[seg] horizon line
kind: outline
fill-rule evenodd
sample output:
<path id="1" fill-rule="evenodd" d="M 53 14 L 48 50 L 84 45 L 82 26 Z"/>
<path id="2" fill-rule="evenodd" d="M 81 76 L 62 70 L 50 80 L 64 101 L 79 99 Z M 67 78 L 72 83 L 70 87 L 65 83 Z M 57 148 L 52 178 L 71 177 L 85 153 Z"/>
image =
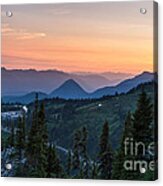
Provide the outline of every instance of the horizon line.
<path id="1" fill-rule="evenodd" d="M 124 74 L 133 75 L 140 74 L 144 72 L 154 73 L 154 71 L 144 70 L 143 70 L 140 72 L 135 73 L 131 73 L 120 71 L 106 71 L 100 72 L 84 71 L 64 71 L 60 69 L 43 69 L 27 68 L 22 68 L 24 69 L 18 68 L 6 68 L 5 66 L 1 66 L 1 69 L 4 69 L 9 71 L 13 70 L 17 71 L 21 70 L 19 71 L 31 71 L 42 72 L 53 71 L 66 73 L 81 74 L 98 74 L 109 73 L 120 74 Z"/>

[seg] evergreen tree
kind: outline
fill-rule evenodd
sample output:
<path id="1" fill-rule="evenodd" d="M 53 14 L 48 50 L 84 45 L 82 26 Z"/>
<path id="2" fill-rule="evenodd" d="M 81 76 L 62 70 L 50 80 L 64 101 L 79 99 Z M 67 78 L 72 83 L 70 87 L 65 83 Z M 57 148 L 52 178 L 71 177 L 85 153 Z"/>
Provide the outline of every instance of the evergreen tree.
<path id="1" fill-rule="evenodd" d="M 28 136 L 28 142 L 26 152 L 27 159 L 28 161 L 28 165 L 30 165 L 32 170 L 36 165 L 37 155 L 36 149 L 37 147 L 37 141 L 38 125 L 38 94 L 36 94 L 34 108 L 34 110 L 32 114 L 32 123 Z"/>
<path id="2" fill-rule="evenodd" d="M 48 148 L 47 164 L 46 171 L 47 173 L 47 177 L 50 178 L 59 178 L 63 176 L 63 170 L 60 164 L 60 161 L 57 155 L 56 151 L 55 146 L 54 147 L 51 143 Z"/>
<path id="3" fill-rule="evenodd" d="M 47 130 L 45 122 L 45 113 L 43 101 L 40 106 L 40 108 L 38 114 L 38 131 L 36 135 L 36 141 L 37 149 L 36 147 L 37 159 L 37 169 L 38 169 L 40 173 L 39 172 L 39 176 L 44 177 L 46 177 L 46 173 L 47 157 L 47 151 L 48 137 Z"/>
<path id="4" fill-rule="evenodd" d="M 135 113 L 133 114 L 133 118 L 134 136 L 134 140 L 138 142 L 140 141 L 147 145 L 152 142 L 153 136 L 153 129 L 152 125 L 153 117 L 153 106 L 150 99 L 147 95 L 143 88 L 141 93 L 138 98 L 137 107 Z"/>
<path id="5" fill-rule="evenodd" d="M 88 178 L 89 176 L 89 159 L 87 153 L 87 144 L 88 132 L 86 128 L 87 127 L 83 127 L 81 130 L 81 139 L 79 143 L 80 153 L 81 161 L 80 170 L 82 179 L 83 178 Z"/>
<path id="6" fill-rule="evenodd" d="M 145 161 L 149 163 L 150 161 L 154 159 L 154 157 L 149 155 L 148 151 L 145 150 L 145 154 L 143 150 L 147 148 L 150 143 L 154 142 L 154 138 L 153 119 L 153 115 L 154 111 L 153 110 L 153 106 L 151 102 L 151 100 L 147 95 L 143 88 L 142 87 L 142 91 L 138 98 L 137 107 L 133 115 L 133 126 L 134 130 L 133 135 L 134 142 L 140 142 L 144 144 L 144 147 L 141 146 L 137 147 L 137 155 L 135 151 L 134 152 L 135 154 L 134 159 L 137 160 L 141 161 L 141 160 Z M 144 179 L 148 173 L 148 171 L 142 176 L 143 175 L 139 172 L 141 171 L 139 170 L 135 172 L 135 178 L 133 179 Z M 154 171 L 153 174 L 153 179 L 154 177 Z"/>
<path id="7" fill-rule="evenodd" d="M 47 150 L 48 138 L 46 125 L 45 120 L 45 114 L 44 105 L 42 102 L 39 110 L 38 101 L 38 94 L 36 94 L 36 98 L 34 108 L 33 114 L 32 125 L 29 133 L 27 151 L 27 161 L 31 171 L 30 172 L 29 174 L 34 177 L 46 177 L 47 155 Z"/>
<path id="8" fill-rule="evenodd" d="M 130 113 L 128 113 L 125 123 L 125 124 L 120 147 L 115 158 L 112 178 L 115 179 L 129 179 L 134 180 L 139 179 L 143 179 L 146 177 L 148 177 L 149 173 L 146 173 L 142 176 L 139 169 L 135 171 L 136 170 L 126 170 L 123 166 L 125 161 L 128 160 L 132 161 L 139 160 L 139 161 L 144 160 L 149 161 L 149 156 L 143 155 L 143 151 L 142 149 L 138 149 L 138 155 L 135 155 L 135 146 L 133 146 L 134 150 L 133 154 L 132 155 L 129 147 L 128 150 L 125 155 L 126 148 L 125 150 L 124 142 L 126 138 L 133 139 L 134 145 L 136 141 L 137 142 L 143 142 L 146 148 L 148 144 L 152 142 L 153 137 L 152 130 L 153 130 L 152 125 L 153 116 L 152 106 L 151 102 L 144 90 L 142 88 L 142 91 L 138 98 L 137 107 L 133 115 L 133 119 Z"/>
<path id="9" fill-rule="evenodd" d="M 19 161 L 21 161 L 23 156 L 23 152 L 25 149 L 25 142 L 26 144 L 25 139 L 25 121 L 24 117 L 26 116 L 23 116 L 23 118 L 19 117 L 18 119 L 18 123 L 15 137 L 16 143 L 15 141 L 16 152 L 16 156 L 17 156 Z"/>
<path id="10" fill-rule="evenodd" d="M 87 153 L 87 140 L 88 132 L 86 128 L 87 127 L 83 127 L 83 128 L 75 132 L 74 136 L 73 153 L 72 161 L 73 175 L 77 178 L 88 178 L 89 176 L 89 159 Z"/>
<path id="11" fill-rule="evenodd" d="M 111 146 L 109 140 L 109 126 L 107 121 L 106 120 L 103 126 L 102 134 L 101 134 L 99 146 L 100 146 L 99 157 L 98 174 L 98 175 L 100 179 L 111 179 L 112 171 L 112 153 Z"/>
<path id="12" fill-rule="evenodd" d="M 130 153 L 128 148 L 128 151 L 126 155 L 125 153 L 125 149 L 124 142 L 126 138 L 133 138 L 133 129 L 132 116 L 130 112 L 128 112 L 125 122 L 124 129 L 122 135 L 120 146 L 117 152 L 116 153 L 113 166 L 113 170 L 112 179 L 132 179 L 130 180 L 134 179 L 134 175 L 135 176 L 133 171 L 129 171 L 125 170 L 124 165 L 125 161 L 128 160 L 132 160 L 133 158 L 133 157 Z"/>
<path id="13" fill-rule="evenodd" d="M 16 158 L 17 162 L 16 164 L 14 176 L 21 177 L 25 177 L 26 175 L 25 166 L 23 161 L 25 157 L 24 155 L 26 144 L 25 123 L 25 115 L 22 115 L 24 116 L 18 118 L 18 120 L 15 136 L 15 147 L 14 158 Z"/>

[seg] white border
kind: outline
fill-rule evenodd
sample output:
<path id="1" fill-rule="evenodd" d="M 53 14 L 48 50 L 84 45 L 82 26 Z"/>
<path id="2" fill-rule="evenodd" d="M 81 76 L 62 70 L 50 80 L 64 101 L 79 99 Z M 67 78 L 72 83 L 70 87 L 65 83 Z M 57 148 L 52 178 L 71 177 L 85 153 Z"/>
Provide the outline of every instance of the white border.
<path id="1" fill-rule="evenodd" d="M 161 95 L 163 95 L 163 52 L 160 50 L 163 50 L 163 38 L 162 38 L 160 33 L 163 33 L 163 5 L 163 1 L 161 0 L 156 0 L 159 4 L 159 111 L 160 109 L 159 116 L 159 180 L 158 180 L 154 182 L 123 181 L 114 181 L 108 180 L 110 181 L 90 180 L 71 180 L 51 179 L 41 179 L 21 178 L 0 178 L 0 185 L 11 186 L 9 185 L 16 186 L 26 186 L 32 184 L 36 186 L 44 186 L 44 185 L 48 186 L 52 185 L 61 186 L 67 185 L 65 186 L 84 186 L 89 184 L 89 186 L 105 186 L 109 185 L 122 186 L 127 186 L 140 184 L 141 185 L 149 185 L 147 186 L 153 185 L 157 185 L 162 186 L 163 184 L 163 180 L 162 176 L 163 172 L 163 124 L 163 114 L 161 114 L 161 113 L 163 109 L 163 99 Z M 0 4 L 5 4 L 34 3 L 51 3 L 72 2 L 102 2 L 107 0 L 48 0 L 48 2 L 44 0 L 0 0 Z M 111 1 L 115 1 L 117 0 L 113 0 Z M 123 0 L 119 0 L 117 1 L 121 1 Z"/>

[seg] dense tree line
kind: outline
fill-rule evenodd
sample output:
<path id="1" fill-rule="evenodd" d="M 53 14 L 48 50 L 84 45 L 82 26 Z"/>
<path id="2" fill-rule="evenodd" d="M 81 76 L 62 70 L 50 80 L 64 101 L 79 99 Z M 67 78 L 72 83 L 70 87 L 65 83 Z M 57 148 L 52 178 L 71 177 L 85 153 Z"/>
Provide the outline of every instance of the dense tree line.
<path id="1" fill-rule="evenodd" d="M 54 142 L 49 141 L 47 127 L 46 123 L 44 103 L 38 101 L 38 94 L 36 96 L 32 118 L 32 123 L 29 130 L 26 129 L 26 117 L 19 118 L 16 131 L 14 131 L 14 127 L 12 124 L 11 134 L 8 140 L 10 146 L 15 148 L 15 156 L 19 163 L 16 172 L 16 176 L 32 177 L 55 178 L 74 178 L 97 179 L 150 179 L 154 179 L 153 173 L 151 171 L 147 171 L 143 177 L 139 171 L 131 170 L 126 170 L 124 167 L 124 162 L 128 160 L 141 160 L 149 162 L 153 159 L 154 156 L 150 155 L 146 152 L 142 155 L 143 149 L 139 148 L 136 155 L 131 154 L 129 147 L 126 151 L 124 144 L 127 138 L 130 139 L 134 139 L 134 141 L 140 141 L 147 145 L 154 140 L 153 127 L 153 104 L 143 89 L 138 100 L 136 109 L 134 113 L 128 112 L 125 120 L 120 143 L 119 148 L 115 151 L 112 150 L 112 146 L 110 138 L 110 126 L 107 120 L 104 122 L 98 142 L 99 145 L 98 152 L 95 159 L 90 159 L 88 152 L 87 145 L 89 133 L 85 126 L 75 131 L 73 139 L 73 145 L 66 155 L 67 158 L 66 163 L 63 163 L 60 158 Z"/>
<path id="2" fill-rule="evenodd" d="M 112 178 L 115 179 L 120 179 L 143 180 L 154 180 L 155 178 L 155 171 L 157 171 L 157 160 L 155 170 L 150 171 L 147 165 L 151 163 L 156 160 L 155 158 L 157 155 L 157 150 L 154 148 L 158 147 L 153 144 L 157 142 L 154 139 L 154 128 L 157 125 L 153 123 L 154 110 L 150 99 L 147 95 L 145 91 L 142 89 L 142 91 L 138 98 L 137 105 L 135 112 L 132 114 L 129 112 L 127 115 L 121 140 L 120 146 L 116 153 L 113 167 L 113 171 Z M 124 165 L 125 161 L 129 165 L 127 171 Z M 141 169 L 141 168 L 145 168 L 146 172 L 142 174 Z M 151 151 L 148 147 L 152 148 L 152 153 Z M 127 141 L 127 146 L 125 146 L 126 141 Z M 129 140 L 130 143 L 128 143 Z"/>

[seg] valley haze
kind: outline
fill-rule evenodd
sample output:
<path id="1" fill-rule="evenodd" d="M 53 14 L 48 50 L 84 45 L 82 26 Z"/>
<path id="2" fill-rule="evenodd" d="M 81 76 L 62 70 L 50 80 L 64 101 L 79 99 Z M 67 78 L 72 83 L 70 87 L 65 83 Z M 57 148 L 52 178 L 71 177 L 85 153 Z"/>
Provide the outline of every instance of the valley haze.
<path id="1" fill-rule="evenodd" d="M 133 74 L 129 73 L 112 72 L 96 73 L 87 73 L 83 72 L 79 73 L 70 73 L 57 70 L 44 70 L 40 71 L 32 69 L 28 69 L 24 70 L 20 69 L 7 69 L 3 67 L 2 69 L 1 67 L 2 79 L 2 94 L 3 96 L 10 95 L 14 95 L 14 96 L 27 94 L 33 91 L 39 91 L 44 92 L 48 94 L 52 92 L 52 91 L 60 86 L 67 80 L 72 79 L 82 86 L 83 89 L 88 92 L 92 92 L 99 88 L 101 88 L 105 86 L 112 86 L 117 84 L 124 80 L 134 76 Z"/>
<path id="2" fill-rule="evenodd" d="M 36 92 L 37 92 L 40 100 L 47 98 L 57 98 L 55 97 L 66 99 L 81 99 L 94 98 L 98 98 L 109 95 L 113 95 L 122 93 L 126 93 L 130 90 L 136 87 L 140 84 L 152 81 L 154 80 L 154 73 L 149 72 L 145 72 L 130 78 L 126 78 L 131 74 L 117 73 L 102 73 L 108 76 L 106 77 L 112 76 L 112 80 L 108 78 L 108 79 L 102 75 L 96 74 L 83 75 L 73 74 L 69 74 L 64 72 L 51 70 L 46 71 L 26 70 L 8 70 L 2 67 L 2 82 L 3 90 L 14 92 L 17 86 L 16 90 L 22 87 L 21 92 L 28 92 L 21 95 L 17 94 L 18 95 L 6 95 L 3 93 L 2 101 L 5 103 L 17 103 L 15 102 L 26 104 L 34 101 Z M 53 89 L 50 93 L 41 91 L 47 89 L 47 84 L 49 87 L 53 85 Z M 87 90 L 94 84 L 94 89 L 90 92 Z M 121 81 L 115 85 L 112 83 Z M 39 84 L 40 87 L 34 87 Z M 100 83 L 100 88 L 97 87 Z M 3 87 L 8 84 L 8 87 Z M 116 74 L 120 74 L 120 78 L 118 75 Z M 5 83 L 7 80 L 9 83 Z M 97 81 L 100 79 L 102 81 Z M 15 81 L 12 83 L 13 79 Z M 23 87 L 25 88 L 23 91 Z"/>

